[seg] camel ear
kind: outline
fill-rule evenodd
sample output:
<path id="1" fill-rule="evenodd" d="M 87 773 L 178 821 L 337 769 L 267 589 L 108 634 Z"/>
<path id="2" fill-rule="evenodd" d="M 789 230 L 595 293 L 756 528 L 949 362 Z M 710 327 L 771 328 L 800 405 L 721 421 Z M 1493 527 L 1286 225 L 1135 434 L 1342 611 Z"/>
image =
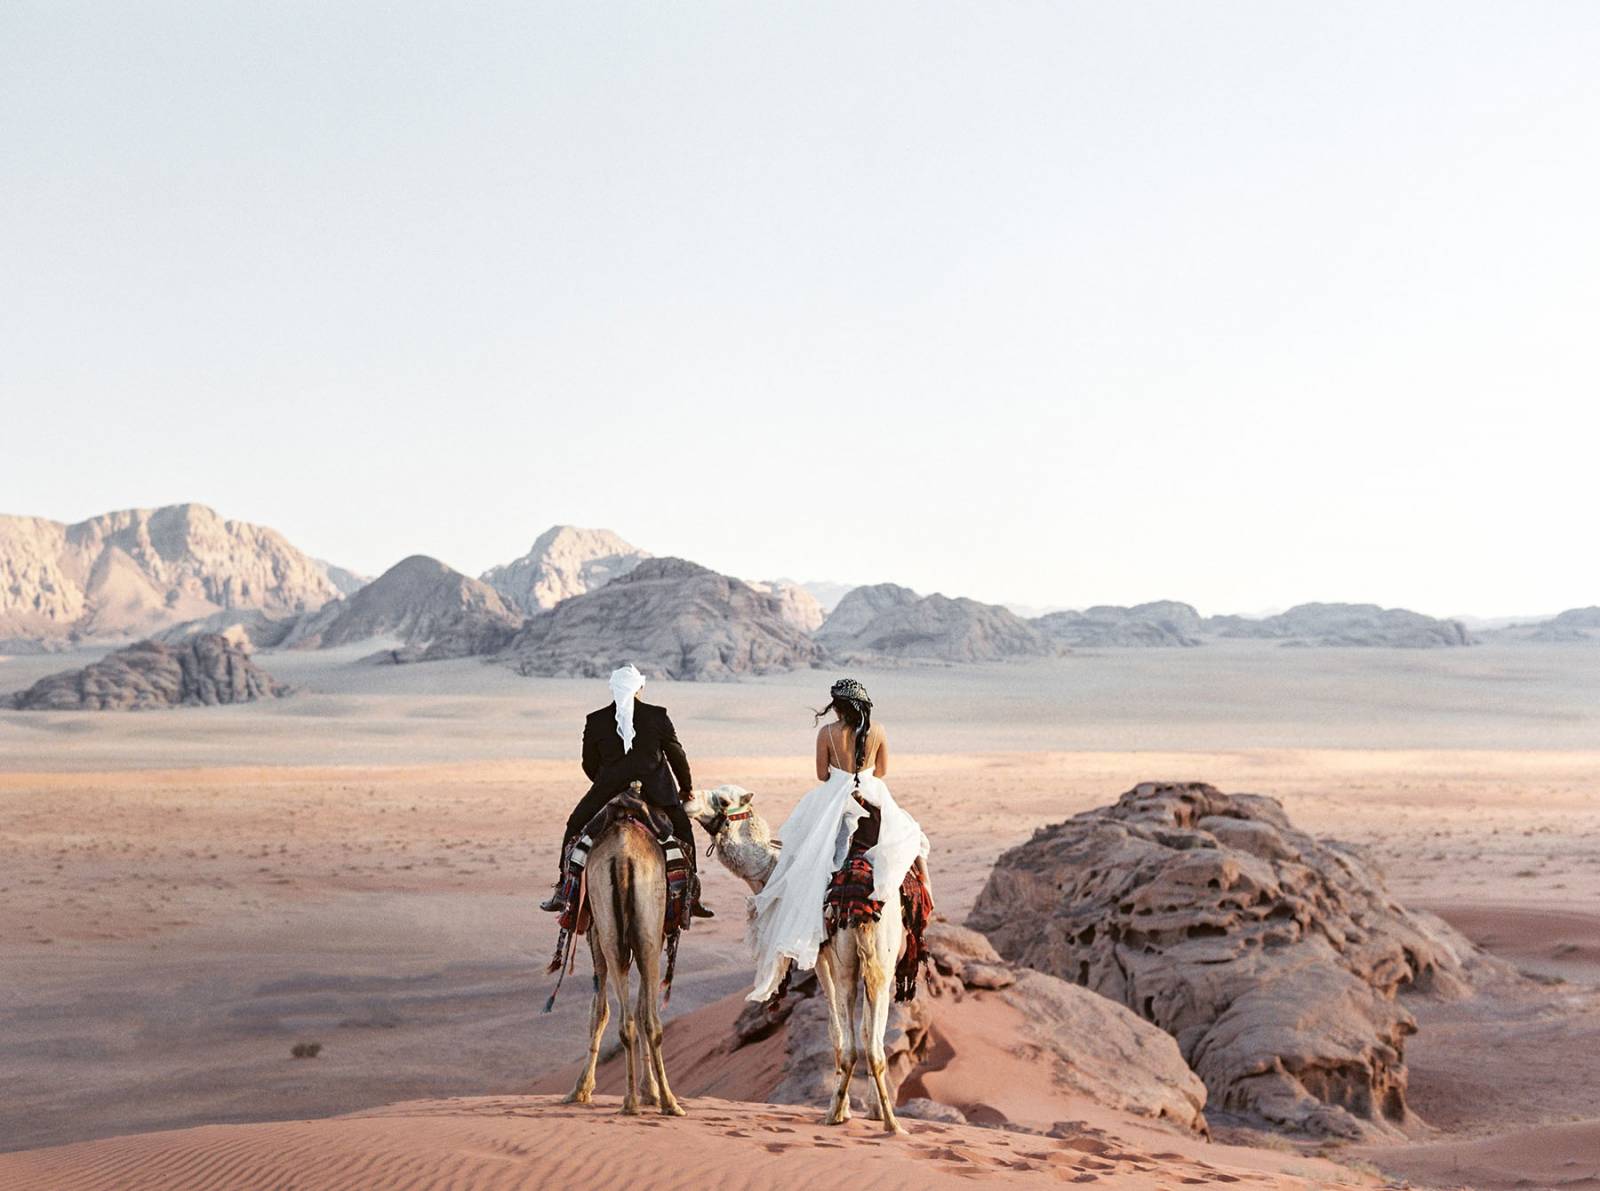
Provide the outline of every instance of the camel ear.
<path id="1" fill-rule="evenodd" d="M 742 790 L 739 795 L 737 801 L 737 805 L 742 806 L 748 806 L 753 800 L 754 796 L 754 792 L 749 790 Z"/>

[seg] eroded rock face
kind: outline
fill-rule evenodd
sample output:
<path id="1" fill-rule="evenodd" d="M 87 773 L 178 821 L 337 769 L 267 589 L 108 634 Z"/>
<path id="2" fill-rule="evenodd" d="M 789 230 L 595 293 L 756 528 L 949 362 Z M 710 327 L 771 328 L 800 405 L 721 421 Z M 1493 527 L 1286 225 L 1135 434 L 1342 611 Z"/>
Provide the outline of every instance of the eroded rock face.
<path id="1" fill-rule="evenodd" d="M 820 665 L 826 658 L 821 647 L 787 620 L 780 598 L 757 591 L 748 584 L 681 559 L 651 558 L 600 589 L 567 599 L 553 609 L 529 620 L 501 656 L 523 674 L 599 677 L 630 661 L 651 677 L 717 681 Z"/>
<path id="2" fill-rule="evenodd" d="M 924 596 L 893 583 L 858 587 L 845 596 L 815 634 L 818 641 L 842 659 L 929 661 L 958 663 L 1052 656 L 1059 652 L 1053 641 L 1005 607 L 937 594 Z"/>
<path id="3" fill-rule="evenodd" d="M 23 710 L 135 710 L 176 706 L 229 704 L 282 696 L 291 691 L 254 665 L 245 649 L 219 634 L 203 634 L 176 646 L 148 640 L 115 652 L 85 668 L 46 677 L 27 690 L 11 697 L 11 706 Z"/>
<path id="4" fill-rule="evenodd" d="M 969 920 L 1009 959 L 1078 983 L 1135 1011 L 1173 1035 L 1183 1056 L 1209 1089 L 1211 1108 L 1287 1129 L 1350 1138 L 1398 1135 L 1413 1120 L 1406 1103 L 1405 1038 L 1416 1030 L 1413 1017 L 1396 999 L 1403 990 L 1450 997 L 1462 993 L 1475 948 L 1433 916 L 1409 913 L 1393 901 L 1376 871 L 1352 850 L 1294 829 L 1276 800 L 1256 795 L 1225 795 L 1209 785 L 1144 783 L 1116 802 L 1043 829 L 999 859 Z"/>

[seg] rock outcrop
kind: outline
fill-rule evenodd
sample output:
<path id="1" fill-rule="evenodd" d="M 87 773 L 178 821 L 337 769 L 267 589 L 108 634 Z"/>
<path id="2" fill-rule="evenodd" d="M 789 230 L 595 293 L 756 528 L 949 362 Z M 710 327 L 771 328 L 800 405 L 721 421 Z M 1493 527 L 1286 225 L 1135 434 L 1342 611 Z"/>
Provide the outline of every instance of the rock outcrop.
<path id="1" fill-rule="evenodd" d="M 25 517 L 0 517 L 0 637 L 39 640 L 114 638 L 140 635 L 227 609 L 258 609 L 272 616 L 292 616 L 318 608 L 339 595 L 326 566 L 300 552 L 273 530 L 221 517 L 201 504 L 113 512 L 74 524 Z"/>
<path id="2" fill-rule="evenodd" d="M 480 579 L 496 589 L 513 608 L 529 616 L 547 610 L 569 598 L 594 591 L 620 576 L 628 573 L 652 555 L 634 547 L 609 530 L 554 526 L 538 537 L 525 555 L 507 564 L 491 568 Z"/>
<path id="3" fill-rule="evenodd" d="M 1032 839 L 1000 857 L 969 919 L 1008 959 L 1076 982 L 1131 1009 L 1174 1036 L 1183 1056 L 1208 1087 L 1213 1110 L 1293 1131 L 1350 1138 L 1396 1136 L 1413 1121 L 1406 1100 L 1405 1038 L 1416 1030 L 1413 1017 L 1396 999 L 1402 991 L 1452 997 L 1464 991 L 1469 965 L 1490 964 L 1464 938 L 1433 916 L 1408 912 L 1393 901 L 1378 874 L 1353 850 L 1294 829 L 1276 800 L 1256 795 L 1226 795 L 1207 785 L 1145 783 L 1123 795 L 1115 805 L 1086 812 L 1035 833 Z"/>
<path id="4" fill-rule="evenodd" d="M 124 710 L 240 703 L 287 695 L 290 689 L 273 679 L 252 662 L 246 650 L 219 634 L 199 635 L 176 647 L 150 640 L 119 650 L 83 669 L 44 677 L 28 689 L 10 697 L 10 705 L 19 710 Z"/>
<path id="5" fill-rule="evenodd" d="M 563 601 L 553 609 L 529 620 L 501 656 L 523 674 L 597 676 L 630 661 L 650 676 L 683 680 L 731 680 L 739 677 L 822 665 L 824 650 L 787 620 L 780 598 L 756 591 L 748 584 L 681 559 L 653 558 L 598 589 Z"/>
<path id="6" fill-rule="evenodd" d="M 1462 622 L 1435 618 L 1403 609 L 1386 609 L 1370 604 L 1308 603 L 1294 607 L 1283 613 L 1258 619 L 1232 615 L 1209 617 L 1202 624 L 1206 632 L 1223 637 L 1279 640 L 1286 644 L 1297 645 L 1425 648 L 1472 645 L 1474 640 Z"/>
<path id="7" fill-rule="evenodd" d="M 907 588 L 888 583 L 856 588 L 843 598 L 815 635 L 816 639 L 841 659 L 977 662 L 1056 655 L 1058 648 L 1043 634 L 1004 607 L 936 594 L 924 597 Z"/>
<path id="8" fill-rule="evenodd" d="M 1172 1038 L 1122 1006 L 1067 981 L 1009 964 L 980 933 L 948 922 L 934 922 L 925 935 L 935 968 L 914 1000 L 891 1007 L 885 1037 L 889 1085 L 895 1094 L 910 1093 L 913 1110 L 905 1115 L 933 1121 L 995 1117 L 991 1106 L 930 1099 L 924 1095 L 924 1069 L 943 1070 L 953 1056 L 940 1052 L 935 1040 L 955 1029 L 970 1012 L 978 1030 L 993 1019 L 990 997 L 1015 1010 L 1022 1036 L 994 1040 L 995 1044 L 1026 1051 L 1027 1075 L 1049 1086 L 1189 1132 L 1206 1132 L 1204 1085 L 1185 1063 Z M 746 1007 L 735 1027 L 735 1048 L 784 1029 L 784 1067 L 769 1100 L 785 1104 L 827 1104 L 834 1089 L 836 1076 L 826 1008 L 813 973 L 797 981 L 775 1018 L 755 1003 Z M 863 1063 L 852 1081 L 853 1110 L 875 1114 L 876 1098 Z"/>
<path id="9" fill-rule="evenodd" d="M 1201 617 L 1191 605 L 1173 601 L 1156 601 L 1129 607 L 1100 605 L 1077 611 L 1058 611 L 1035 618 L 1030 623 L 1050 639 L 1071 647 L 1190 647 L 1200 645 Z"/>
<path id="10" fill-rule="evenodd" d="M 523 621 L 494 589 L 426 556 L 416 555 L 406 558 L 348 598 L 322 610 L 317 616 L 295 626 L 281 644 L 301 648 L 327 648 L 378 638 L 397 639 L 409 648 L 391 652 L 386 660 L 433 660 L 493 653 L 507 644 Z"/>

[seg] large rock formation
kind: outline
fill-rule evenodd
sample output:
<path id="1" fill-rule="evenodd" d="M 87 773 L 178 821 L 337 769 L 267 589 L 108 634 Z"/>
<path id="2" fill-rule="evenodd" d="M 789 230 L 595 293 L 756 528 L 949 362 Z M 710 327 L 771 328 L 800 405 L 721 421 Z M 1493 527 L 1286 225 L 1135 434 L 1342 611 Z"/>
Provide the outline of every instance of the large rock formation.
<path id="1" fill-rule="evenodd" d="M 1396 1136 L 1412 1119 L 1406 1104 L 1405 1038 L 1416 1030 L 1412 1016 L 1396 999 L 1403 990 L 1450 997 L 1463 990 L 1467 963 L 1487 963 L 1464 938 L 1433 916 L 1409 913 L 1392 900 L 1378 874 L 1355 851 L 1293 829 L 1276 799 L 1253 795 L 1226 795 L 1207 785 L 1143 783 L 1113 804 L 1046 828 L 999 859 L 969 920 L 1009 959 L 1074 981 L 1122 1004 L 1174 1035 L 1185 1059 L 1206 1083 L 1214 1109 L 1295 1131 L 1347 1137 Z"/>
<path id="2" fill-rule="evenodd" d="M 817 640 L 841 658 L 866 660 L 885 659 L 955 662 L 975 662 L 1054 655 L 1058 648 L 1043 634 L 1004 607 L 936 594 L 924 597 L 907 588 L 887 583 L 856 588 L 846 595 L 815 634 Z"/>
<path id="3" fill-rule="evenodd" d="M 411 648 L 393 656 L 392 660 L 428 660 L 492 653 L 507 644 L 523 620 L 494 589 L 427 556 L 413 555 L 401 561 L 347 599 L 321 611 L 310 623 L 299 623 L 281 643 L 291 646 L 328 648 L 375 638 L 394 638 Z"/>
<path id="4" fill-rule="evenodd" d="M 43 678 L 28 689 L 10 697 L 10 705 L 19 710 L 133 710 L 190 705 L 209 705 L 247 702 L 289 694 L 289 689 L 255 666 L 245 649 L 220 635 L 200 635 L 177 647 L 150 640 L 119 650 L 81 670 L 65 672 Z"/>
<path id="5" fill-rule="evenodd" d="M 530 615 L 547 610 L 566 599 L 598 589 L 619 576 L 626 574 L 652 555 L 634 547 L 609 530 L 554 526 L 539 536 L 525 555 L 505 565 L 493 567 L 481 576 L 482 581 L 495 588 L 513 608 Z"/>
<path id="6" fill-rule="evenodd" d="M 1415 647 L 1458 646 L 1473 644 L 1473 639 L 1461 621 L 1439 619 L 1402 609 L 1386 609 L 1370 604 L 1309 603 L 1294 607 L 1283 613 L 1259 619 L 1228 615 L 1207 618 L 1203 624 L 1204 631 L 1224 637 L 1272 639 L 1295 645 Z"/>
<path id="7" fill-rule="evenodd" d="M 1157 601 L 1129 607 L 1100 605 L 1080 611 L 1062 611 L 1045 614 L 1032 620 L 1032 625 L 1053 640 L 1072 647 L 1188 647 L 1200 645 L 1201 617 L 1191 605 L 1174 601 Z"/>
<path id="8" fill-rule="evenodd" d="M 339 594 L 326 566 L 301 553 L 274 530 L 222 518 L 204 505 L 186 504 L 147 510 L 124 510 L 71 525 L 39 518 L 0 516 L 0 639 L 126 638 L 227 609 L 258 609 L 275 616 L 289 616 L 316 609 Z"/>
<path id="9" fill-rule="evenodd" d="M 524 674 L 597 676 L 630 661 L 650 676 L 686 680 L 728 680 L 743 676 L 821 665 L 826 655 L 820 647 L 786 619 L 782 601 L 739 581 L 681 559 L 651 559 L 597 590 L 575 596 L 527 622 L 502 656 Z"/>
<path id="10" fill-rule="evenodd" d="M 925 935 L 935 968 L 914 1000 L 891 1007 L 885 1037 L 889 1085 L 896 1096 L 917 1102 L 908 1114 L 929 1119 L 968 1119 L 1019 1127 L 988 1104 L 975 1102 L 963 1086 L 962 1065 L 987 1063 L 988 1056 L 950 1053 L 949 1037 L 983 1033 L 993 1046 L 1016 1056 L 1018 1069 L 1029 1081 L 1189 1132 L 1206 1132 L 1204 1085 L 1185 1063 L 1172 1038 L 1122 1006 L 1057 977 L 1009 964 L 979 932 L 945 922 L 934 922 Z M 783 1029 L 783 1067 L 766 1099 L 779 1104 L 827 1104 L 835 1087 L 836 1075 L 826 1007 L 813 973 L 799 978 L 775 1018 L 757 1004 L 748 1005 L 736 1023 L 734 1050 Z M 856 1111 L 876 1112 L 876 1098 L 863 1062 L 852 1081 L 852 1103 Z M 1014 1020 L 1022 1033 L 1016 1036 L 995 1036 L 993 1028 Z M 997 1002 L 1017 1013 L 996 1014 Z"/>

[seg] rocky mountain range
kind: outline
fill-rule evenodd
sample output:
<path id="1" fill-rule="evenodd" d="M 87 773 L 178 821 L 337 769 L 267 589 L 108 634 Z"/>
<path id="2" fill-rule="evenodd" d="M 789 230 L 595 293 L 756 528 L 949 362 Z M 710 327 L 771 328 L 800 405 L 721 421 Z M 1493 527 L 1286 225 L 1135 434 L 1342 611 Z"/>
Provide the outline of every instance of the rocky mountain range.
<path id="1" fill-rule="evenodd" d="M 837 584 L 738 580 L 680 560 L 659 560 L 608 530 L 555 526 L 540 535 L 526 554 L 474 580 L 425 555 L 408 557 L 372 581 L 302 553 L 271 529 L 223 518 L 201 504 L 111 513 L 73 524 L 28 517 L 0 517 L 0 647 L 10 651 L 58 648 L 72 642 L 148 637 L 171 647 L 217 633 L 242 649 L 325 648 L 368 640 L 387 641 L 390 661 L 497 655 L 529 673 L 599 673 L 623 655 L 664 674 L 717 678 L 838 661 L 950 664 L 1044 657 L 1083 648 L 1191 647 L 1219 639 L 1260 639 L 1288 645 L 1395 647 L 1462 646 L 1476 640 L 1462 623 L 1371 604 L 1305 604 L 1268 617 L 1202 616 L 1189 604 L 1161 600 L 1129 607 L 1102 605 L 1026 618 L 1007 608 L 883 583 L 849 589 Z M 1484 631 L 1484 640 L 1566 643 L 1600 640 L 1600 609 L 1579 607 L 1543 621 Z"/>
<path id="2" fill-rule="evenodd" d="M 892 583 L 857 588 L 845 596 L 816 633 L 816 641 L 842 660 L 886 659 L 953 662 L 977 662 L 1052 655 L 1059 651 L 1049 637 L 1004 607 L 936 594 L 925 596 Z"/>
<path id="3" fill-rule="evenodd" d="M 789 622 L 780 597 L 758 591 L 744 582 L 677 558 L 650 559 L 598 589 L 570 598 L 530 620 L 498 656 L 524 674 L 598 676 L 630 661 L 651 675 L 682 680 L 729 680 L 743 676 L 821 665 L 827 658 L 821 645 Z"/>
<path id="4" fill-rule="evenodd" d="M 122 510 L 72 524 L 31 517 L 0 516 L 0 638 L 43 643 L 90 639 L 127 639 L 228 609 L 258 609 L 272 616 L 289 616 L 315 610 L 341 594 L 328 566 L 300 552 L 274 530 L 222 517 L 204 505 L 187 504 L 151 509 Z M 340 570 L 340 583 L 355 579 Z"/>
<path id="5" fill-rule="evenodd" d="M 1270 639 L 1296 645 L 1413 647 L 1460 646 L 1474 643 L 1462 622 L 1431 617 L 1402 609 L 1385 609 L 1373 604 L 1309 603 L 1296 606 L 1283 613 L 1258 619 L 1235 616 L 1214 616 L 1203 621 L 1203 631 L 1222 637 Z"/>
<path id="6" fill-rule="evenodd" d="M 1071 647 L 1190 647 L 1201 645 L 1202 618 L 1192 606 L 1174 601 L 1157 601 L 1129 607 L 1099 605 L 1080 611 L 1057 611 L 1034 618 L 1030 623 L 1050 639 Z"/>
<path id="7" fill-rule="evenodd" d="M 46 676 L 27 689 L 8 698 L 10 706 L 19 710 L 130 710 L 239 703 L 287 695 L 290 690 L 260 669 L 239 645 L 217 634 L 202 634 L 175 646 L 149 640 L 121 649 L 84 668 Z"/>

